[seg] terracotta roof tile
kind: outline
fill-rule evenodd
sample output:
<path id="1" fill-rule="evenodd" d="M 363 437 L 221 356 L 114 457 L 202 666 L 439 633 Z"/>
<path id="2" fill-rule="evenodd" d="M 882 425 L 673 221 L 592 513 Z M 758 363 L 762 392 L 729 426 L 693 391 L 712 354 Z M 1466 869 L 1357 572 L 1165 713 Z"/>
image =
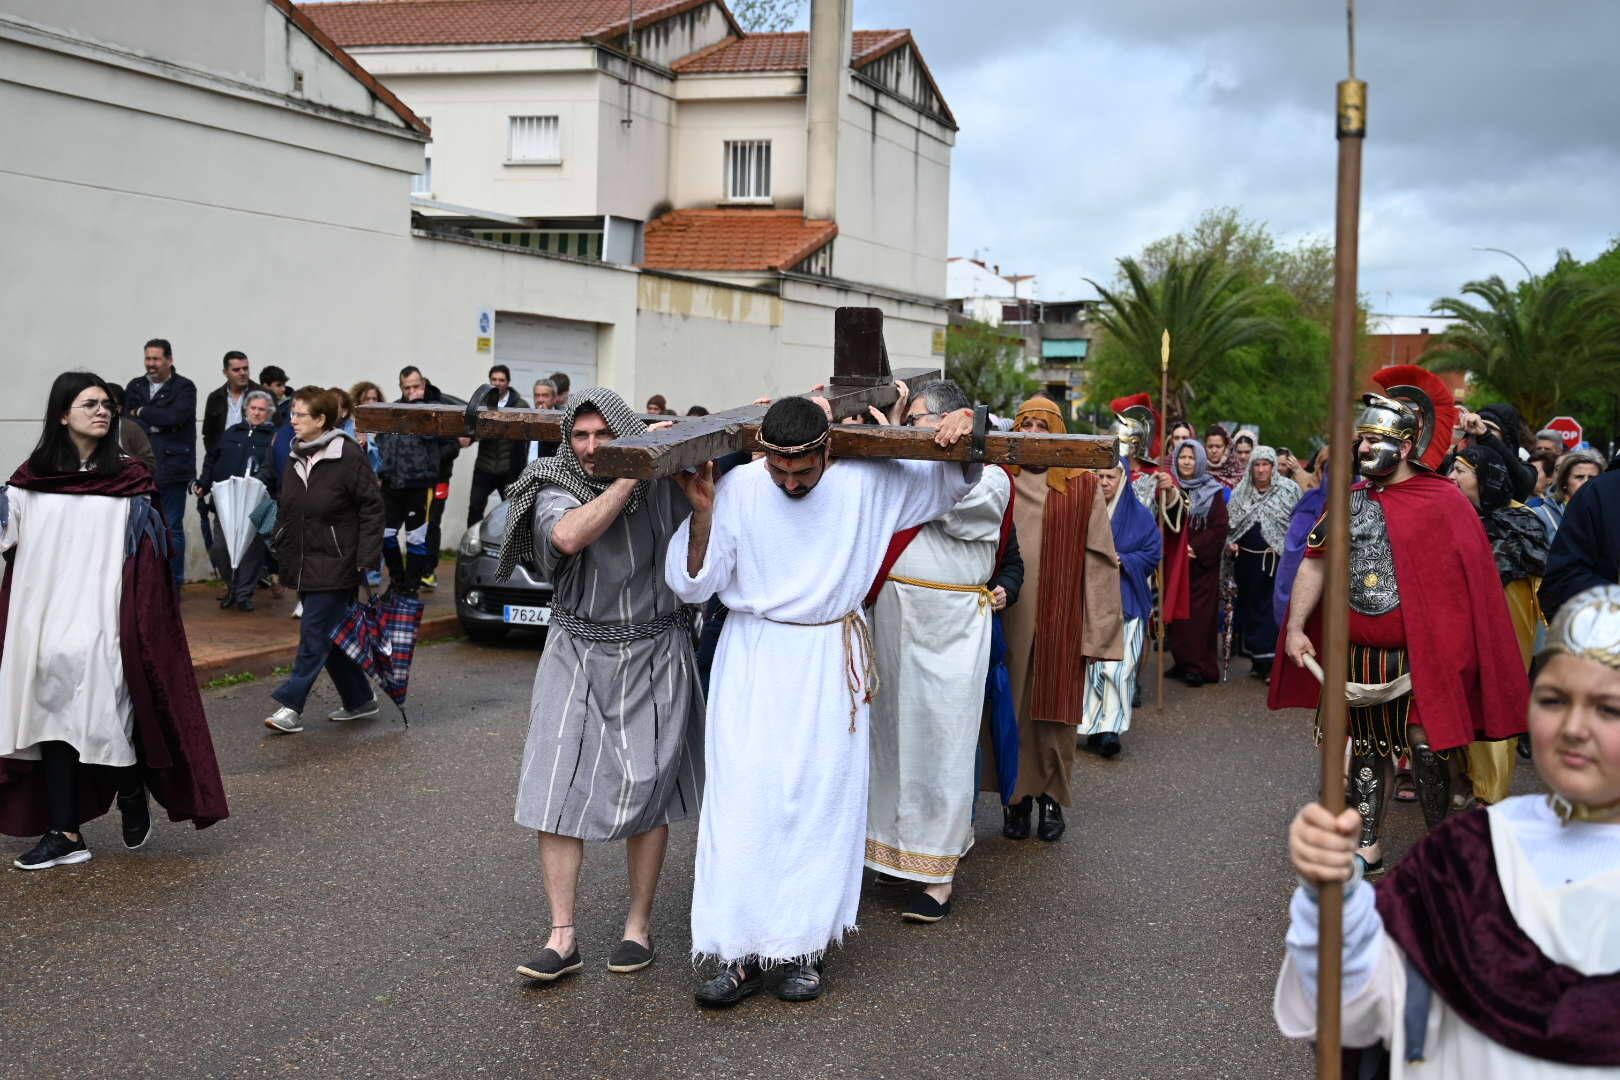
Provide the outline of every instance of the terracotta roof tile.
<path id="1" fill-rule="evenodd" d="M 353 2 L 303 4 L 300 8 L 340 45 L 346 47 L 410 45 L 505 44 L 578 41 L 589 38 L 610 37 L 624 32 L 627 9 L 626 0 L 362 0 Z M 709 0 L 638 0 L 636 19 L 639 25 L 696 7 Z"/>
<path id="2" fill-rule="evenodd" d="M 801 211 L 783 210 L 720 209 L 671 211 L 646 225 L 644 266 L 649 269 L 755 271 L 791 269 L 832 240 L 839 230 L 835 222 L 806 219 Z"/>
<path id="3" fill-rule="evenodd" d="M 428 126 L 394 94 L 358 63 L 312 19 L 290 0 L 271 0 L 272 4 L 289 20 L 335 61 L 366 87 L 369 92 L 391 110 L 411 129 L 423 135 L 429 134 Z"/>
<path id="4" fill-rule="evenodd" d="M 755 33 L 722 42 L 676 61 L 672 66 L 678 73 L 691 74 L 797 71 L 806 70 L 809 50 L 809 33 L 800 32 Z M 860 67 L 910 39 L 908 30 L 855 30 L 853 37 L 851 66 Z"/>

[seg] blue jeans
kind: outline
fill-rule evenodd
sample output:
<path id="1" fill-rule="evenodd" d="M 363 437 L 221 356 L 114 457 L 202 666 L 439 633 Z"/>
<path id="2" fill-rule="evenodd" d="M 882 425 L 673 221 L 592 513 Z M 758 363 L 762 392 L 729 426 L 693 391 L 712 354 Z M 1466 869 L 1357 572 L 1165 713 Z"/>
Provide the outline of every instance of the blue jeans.
<path id="1" fill-rule="evenodd" d="M 171 549 L 170 564 L 176 586 L 184 584 L 185 560 L 185 534 L 184 525 L 190 490 L 190 481 L 182 481 L 177 483 L 158 485 L 158 498 L 164 518 L 168 526 Z"/>
<path id="2" fill-rule="evenodd" d="M 372 700 L 375 695 L 363 670 L 341 650 L 332 645 L 330 635 L 342 622 L 355 598 L 354 590 L 299 592 L 299 599 L 303 606 L 299 645 L 290 676 L 270 696 L 280 704 L 302 713 L 313 684 L 324 668 L 338 691 L 344 708 L 356 708 Z"/>

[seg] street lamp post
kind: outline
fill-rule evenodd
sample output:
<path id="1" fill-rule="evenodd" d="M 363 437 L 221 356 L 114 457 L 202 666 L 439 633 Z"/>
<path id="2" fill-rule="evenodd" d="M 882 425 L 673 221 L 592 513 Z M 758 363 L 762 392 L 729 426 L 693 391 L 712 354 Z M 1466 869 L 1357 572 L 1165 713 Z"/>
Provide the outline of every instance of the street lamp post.
<path id="1" fill-rule="evenodd" d="M 1518 263 L 1524 270 L 1528 278 L 1534 278 L 1536 275 L 1522 259 L 1510 251 L 1496 247 L 1480 246 L 1475 246 L 1471 249 L 1477 251 L 1499 253 L 1511 258 Z"/>

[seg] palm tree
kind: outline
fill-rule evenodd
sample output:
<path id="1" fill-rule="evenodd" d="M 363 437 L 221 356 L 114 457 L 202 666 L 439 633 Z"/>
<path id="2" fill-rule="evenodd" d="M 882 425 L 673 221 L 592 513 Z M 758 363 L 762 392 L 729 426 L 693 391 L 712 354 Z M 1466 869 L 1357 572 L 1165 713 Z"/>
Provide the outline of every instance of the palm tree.
<path id="1" fill-rule="evenodd" d="M 1231 351 L 1277 339 L 1282 330 L 1276 319 L 1259 314 L 1259 290 L 1240 272 L 1214 257 L 1207 256 L 1188 261 L 1172 257 L 1157 280 L 1150 280 L 1136 260 L 1126 257 L 1119 262 L 1130 291 L 1117 293 L 1091 281 L 1104 301 L 1096 320 L 1140 370 L 1143 386 L 1159 386 L 1161 371 L 1161 338 L 1166 329 L 1171 333 L 1168 416 L 1187 416 L 1182 396 L 1187 389 L 1196 388 L 1200 375 Z"/>
<path id="2" fill-rule="evenodd" d="M 1538 425 L 1596 391 L 1606 392 L 1620 381 L 1620 288 L 1590 278 L 1565 251 L 1552 271 L 1511 288 L 1498 276 L 1466 283 L 1461 293 L 1480 302 L 1445 296 L 1431 304 L 1431 310 L 1459 321 L 1438 336 L 1419 361 L 1433 371 L 1465 371 L 1515 407 L 1528 424 Z"/>

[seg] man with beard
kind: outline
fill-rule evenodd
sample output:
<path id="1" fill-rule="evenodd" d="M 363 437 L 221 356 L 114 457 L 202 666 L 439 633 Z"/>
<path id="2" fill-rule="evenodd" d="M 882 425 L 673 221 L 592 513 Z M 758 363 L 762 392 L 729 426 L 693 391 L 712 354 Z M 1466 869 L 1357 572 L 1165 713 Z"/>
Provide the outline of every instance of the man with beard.
<path id="1" fill-rule="evenodd" d="M 694 513 L 675 535 L 665 567 L 666 582 L 683 601 L 700 604 L 717 594 L 728 611 L 715 656 L 705 737 L 707 790 L 700 822 L 691 917 L 694 958 L 717 957 L 724 967 L 695 992 L 701 1006 L 729 1006 L 762 988 L 765 967 L 787 965 L 776 996 L 789 1002 L 815 999 L 822 991 L 822 956 L 855 927 L 865 851 L 870 743 L 868 703 L 878 688 L 870 635 L 859 608 L 894 534 L 945 514 L 980 480 L 982 465 L 890 460 L 828 461 L 830 409 L 796 396 L 772 404 L 758 429 L 763 458 L 731 470 L 715 489 L 712 464 L 681 479 Z M 940 419 L 934 442 L 951 447 L 972 430 L 972 412 L 959 409 Z"/>
<path id="2" fill-rule="evenodd" d="M 1388 803 L 1391 757 L 1411 756 L 1426 825 L 1436 827 L 1452 807 L 1449 755 L 1477 739 L 1504 739 L 1523 733 L 1528 689 L 1490 545 L 1476 512 L 1453 483 L 1436 475 L 1457 416 L 1448 388 L 1431 372 L 1412 366 L 1382 368 L 1372 377 L 1386 394 L 1366 394 L 1357 427 L 1359 470 L 1366 481 L 1355 484 L 1350 499 L 1349 650 L 1350 802 L 1363 818 L 1358 851 L 1372 874 L 1383 870 L 1377 831 Z M 1325 519 L 1314 529 L 1295 581 L 1286 622 L 1285 662 L 1275 671 L 1268 704 L 1272 708 L 1317 707 L 1321 687 L 1303 667 L 1319 650 L 1320 626 L 1315 614 L 1324 589 Z"/>
<path id="3" fill-rule="evenodd" d="M 676 526 L 688 513 L 687 501 L 674 482 L 599 478 L 593 460 L 601 445 L 648 430 L 614 392 L 591 388 L 573 396 L 563 418 L 561 449 L 525 470 L 509 491 L 510 510 L 496 580 L 505 580 L 519 561 L 554 584 L 553 618 L 535 679 L 515 812 L 516 823 L 536 831 L 552 926 L 544 949 L 518 972 L 545 983 L 582 969 L 575 933 L 575 899 L 585 842 L 625 841 L 631 899 L 621 942 L 608 959 L 608 970 L 619 974 L 639 971 L 655 959 L 650 917 L 671 823 L 697 813 L 701 792 L 698 740 L 704 702 L 697 683 L 686 609 L 665 584 L 663 562 Z"/>

